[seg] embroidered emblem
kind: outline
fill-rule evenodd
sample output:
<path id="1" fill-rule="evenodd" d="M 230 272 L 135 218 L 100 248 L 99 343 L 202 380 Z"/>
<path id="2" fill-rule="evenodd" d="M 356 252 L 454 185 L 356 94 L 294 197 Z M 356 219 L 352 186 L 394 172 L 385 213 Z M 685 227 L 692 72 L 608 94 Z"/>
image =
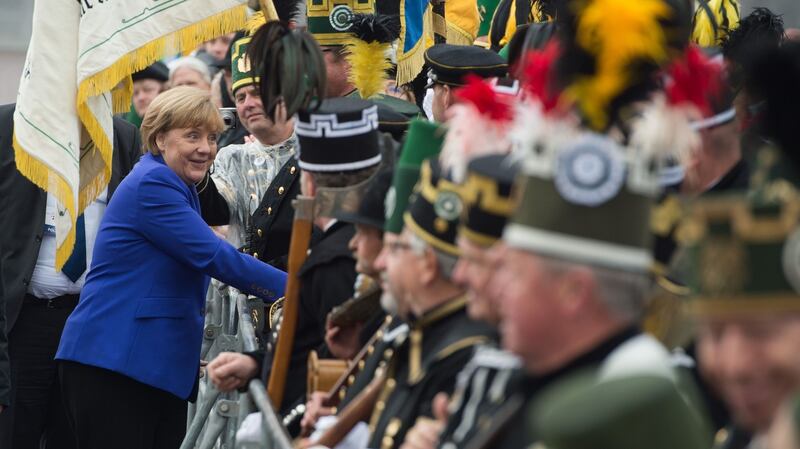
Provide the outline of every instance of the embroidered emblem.
<path id="1" fill-rule="evenodd" d="M 570 147 L 562 151 L 558 157 L 555 179 L 556 188 L 563 198 L 570 202 L 586 206 L 597 206 L 606 202 L 615 197 L 619 192 L 624 184 L 625 172 L 625 164 L 618 145 L 609 138 L 595 134 L 587 134 L 577 139 Z"/>

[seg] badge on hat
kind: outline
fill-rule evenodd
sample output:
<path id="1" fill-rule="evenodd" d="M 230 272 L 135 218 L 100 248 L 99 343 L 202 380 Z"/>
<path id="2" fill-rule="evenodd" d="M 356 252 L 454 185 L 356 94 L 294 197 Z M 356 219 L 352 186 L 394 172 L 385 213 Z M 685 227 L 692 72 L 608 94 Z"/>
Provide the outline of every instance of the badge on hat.
<path id="1" fill-rule="evenodd" d="M 345 45 L 351 37 L 350 31 L 353 16 L 357 13 L 366 14 L 374 12 L 374 0 L 307 0 L 308 23 L 307 28 L 308 32 L 312 34 L 320 46 L 338 46 Z"/>
<path id="2" fill-rule="evenodd" d="M 625 181 L 625 163 L 622 157 L 621 148 L 611 139 L 602 135 L 591 133 L 587 133 L 578 138 L 558 155 L 555 177 L 555 185 L 562 197 L 573 203 L 588 206 L 595 206 L 605 203 L 618 194 Z"/>

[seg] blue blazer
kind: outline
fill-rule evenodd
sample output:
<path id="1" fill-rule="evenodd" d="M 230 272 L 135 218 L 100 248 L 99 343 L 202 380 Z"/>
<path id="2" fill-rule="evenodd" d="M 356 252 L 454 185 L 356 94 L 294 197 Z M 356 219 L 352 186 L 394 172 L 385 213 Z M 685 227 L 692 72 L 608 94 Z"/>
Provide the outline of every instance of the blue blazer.
<path id="1" fill-rule="evenodd" d="M 161 157 L 147 153 L 119 186 L 103 217 L 95 244 L 92 264 L 77 307 L 68 319 L 63 332 L 56 358 L 108 369 L 186 399 L 190 397 L 197 379 L 204 321 L 204 305 L 210 276 L 243 291 L 271 301 L 283 295 L 286 278 L 285 273 L 240 252 L 214 234 L 200 216 L 199 201 L 195 188 L 186 184 L 166 165 Z"/>

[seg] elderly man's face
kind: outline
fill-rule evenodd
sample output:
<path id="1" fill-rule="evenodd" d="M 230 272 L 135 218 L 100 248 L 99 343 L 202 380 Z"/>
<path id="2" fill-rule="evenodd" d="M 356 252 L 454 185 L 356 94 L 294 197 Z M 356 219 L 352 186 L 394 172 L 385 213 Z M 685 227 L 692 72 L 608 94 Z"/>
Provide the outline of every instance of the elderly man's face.
<path id="1" fill-rule="evenodd" d="M 559 350 L 560 327 L 565 316 L 559 305 L 560 276 L 548 269 L 540 258 L 528 252 L 501 245 L 491 250 L 489 262 L 496 267 L 490 282 L 488 293 L 500 304 L 500 329 L 504 348 L 521 356 L 529 370 L 536 374 L 537 366 Z"/>
<path id="2" fill-rule="evenodd" d="M 411 239 L 411 233 L 405 229 L 397 238 L 386 241 L 383 249 L 376 260 L 376 268 L 381 271 L 381 285 L 384 291 L 388 291 L 401 306 L 413 311 L 415 297 L 422 287 L 422 256 L 416 252 L 410 243 Z"/>
<path id="3" fill-rule="evenodd" d="M 463 237 L 459 237 L 458 246 L 461 251 L 461 255 L 458 260 L 453 271 L 452 278 L 454 282 L 467 289 L 467 310 L 470 317 L 475 320 L 481 320 L 496 326 L 499 322 L 499 310 L 492 304 L 489 289 L 489 281 L 494 271 L 494 265 L 490 263 L 487 249 L 478 245 Z"/>
<path id="4" fill-rule="evenodd" d="M 405 240 L 401 242 L 401 236 L 391 232 L 385 232 L 383 238 L 383 246 L 375 261 L 375 269 L 380 272 L 381 285 L 383 292 L 381 299 L 381 304 L 385 311 L 392 314 L 396 314 L 406 320 L 410 315 L 410 305 L 402 299 L 404 298 L 395 295 L 395 291 L 401 294 L 405 293 L 401 285 L 395 285 L 394 289 L 390 288 L 390 283 L 388 271 L 391 264 L 393 275 L 397 276 L 396 272 L 398 269 L 397 260 L 400 256 L 399 252 L 412 250 L 408 246 Z"/>
<path id="5" fill-rule="evenodd" d="M 700 320 L 698 332 L 698 356 L 702 373 L 718 388 L 738 424 L 751 431 L 765 431 L 776 414 L 782 401 L 800 386 L 800 351 L 797 346 L 800 341 L 800 313 L 777 315 L 753 315 L 745 317 L 731 317 Z"/>
<path id="6" fill-rule="evenodd" d="M 206 82 L 202 74 L 189 67 L 180 67 L 173 72 L 171 83 L 172 87 L 183 86 L 189 86 L 194 87 L 208 91 L 210 91 L 210 84 Z"/>

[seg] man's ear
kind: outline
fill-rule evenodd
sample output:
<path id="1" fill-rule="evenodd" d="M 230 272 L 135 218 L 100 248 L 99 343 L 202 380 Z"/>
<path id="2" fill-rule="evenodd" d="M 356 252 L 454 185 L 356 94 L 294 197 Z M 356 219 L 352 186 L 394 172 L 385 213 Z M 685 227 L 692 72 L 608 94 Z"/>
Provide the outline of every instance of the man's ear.
<path id="1" fill-rule="evenodd" d="M 422 255 L 418 259 L 418 271 L 420 280 L 423 285 L 428 286 L 440 275 L 440 268 L 438 264 L 438 261 L 433 248 L 427 247 Z"/>
<path id="2" fill-rule="evenodd" d="M 446 109 L 453 105 L 455 99 L 453 93 L 453 91 L 449 85 L 442 85 L 443 93 L 443 103 Z"/>
<path id="3" fill-rule="evenodd" d="M 558 302 L 563 309 L 568 315 L 573 316 L 586 312 L 596 287 L 596 280 L 593 271 L 587 267 L 570 267 L 565 272 L 558 274 Z"/>

